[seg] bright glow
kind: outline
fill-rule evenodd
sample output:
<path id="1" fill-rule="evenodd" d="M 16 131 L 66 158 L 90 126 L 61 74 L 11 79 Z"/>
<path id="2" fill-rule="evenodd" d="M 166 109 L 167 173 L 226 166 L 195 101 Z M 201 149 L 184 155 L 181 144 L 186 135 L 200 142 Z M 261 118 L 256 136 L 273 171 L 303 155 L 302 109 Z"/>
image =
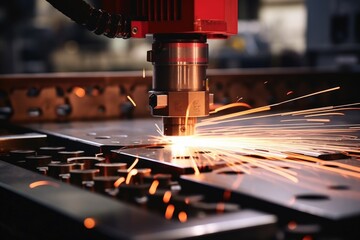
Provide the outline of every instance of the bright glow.
<path id="1" fill-rule="evenodd" d="M 194 171 L 196 175 L 200 174 L 200 171 L 197 165 L 196 161 L 193 157 L 191 151 L 189 151 L 190 147 L 192 146 L 191 143 L 194 143 L 194 140 L 201 140 L 193 136 L 188 136 L 182 137 L 184 136 L 176 137 L 172 137 L 162 136 L 173 144 L 171 144 L 172 153 L 175 158 L 178 157 L 182 158 L 181 157 L 189 159 L 189 160 L 192 164 Z"/>
<path id="2" fill-rule="evenodd" d="M 126 180 L 126 184 L 130 184 L 131 180 L 131 178 L 136 175 L 137 175 L 138 171 L 137 169 L 132 169 L 127 175 Z"/>
<path id="3" fill-rule="evenodd" d="M 114 182 L 114 187 L 117 188 L 124 182 L 125 182 L 125 178 L 123 177 L 121 177 Z"/>
<path id="4" fill-rule="evenodd" d="M 86 218 L 83 223 L 84 225 L 87 229 L 91 229 L 95 227 L 96 225 L 96 223 L 94 219 L 92 218 Z"/>
<path id="5" fill-rule="evenodd" d="M 85 89 L 80 87 L 75 87 L 73 91 L 77 97 L 81 98 L 85 96 L 86 94 Z"/>
<path id="6" fill-rule="evenodd" d="M 158 185 L 159 187 L 159 182 L 158 180 L 154 180 L 151 185 L 149 189 L 149 194 L 154 195 L 156 192 Z"/>
<path id="7" fill-rule="evenodd" d="M 182 221 L 182 223 L 187 221 L 187 216 L 186 212 L 181 211 L 180 213 L 179 211 L 178 218 L 181 223 Z"/>
<path id="8" fill-rule="evenodd" d="M 139 160 L 137 157 L 132 164 L 127 170 L 127 172 L 129 172 L 135 167 Z"/>
<path id="9" fill-rule="evenodd" d="M 165 203 L 169 203 L 170 200 L 172 195 L 170 191 L 166 191 L 164 194 L 163 198 L 163 202 Z"/>
<path id="10" fill-rule="evenodd" d="M 127 97 L 129 101 L 133 104 L 134 107 L 136 107 L 136 104 L 134 100 L 128 95 Z"/>
<path id="11" fill-rule="evenodd" d="M 145 68 L 143 68 L 142 75 L 143 79 L 144 78 L 146 77 L 146 73 Z"/>
<path id="12" fill-rule="evenodd" d="M 211 111 L 211 114 L 216 113 L 220 111 L 222 111 L 226 109 L 237 107 L 242 107 L 251 108 L 251 106 L 245 103 L 241 102 L 235 102 L 237 103 L 232 103 L 227 105 L 216 108 L 212 113 Z"/>
<path id="13" fill-rule="evenodd" d="M 60 187 L 58 183 L 53 182 L 44 180 L 40 181 L 37 181 L 30 184 L 29 183 L 29 188 L 33 189 L 34 188 L 40 187 L 41 186 L 45 186 Z"/>
<path id="14" fill-rule="evenodd" d="M 169 220 L 170 219 L 172 218 L 174 213 L 175 209 L 174 205 L 171 204 L 167 206 L 165 213 L 165 218 Z"/>
<path id="15" fill-rule="evenodd" d="M 266 174 L 281 177 L 294 183 L 299 183 L 298 173 L 292 169 L 307 166 L 323 170 L 344 176 L 360 178 L 360 167 L 348 165 L 332 161 L 332 162 L 321 160 L 320 156 L 331 153 L 340 153 L 351 156 L 360 155 L 360 140 L 357 136 L 360 129 L 360 124 L 333 124 L 332 119 L 344 116 L 346 110 L 356 111 L 360 110 L 360 103 L 355 103 L 292 111 L 289 112 L 258 114 L 272 109 L 273 107 L 321 94 L 338 90 L 341 87 L 335 87 L 266 106 L 242 111 L 206 119 L 196 125 L 197 134 L 193 136 L 183 137 L 170 137 L 162 135 L 158 140 L 170 144 L 174 161 L 187 159 L 191 162 L 196 174 L 200 173 L 198 166 L 206 164 L 211 165 L 220 159 L 235 171 L 253 174 L 252 168 L 256 167 L 266 170 Z M 271 124 L 248 125 L 249 120 L 270 120 Z M 280 167 L 278 162 L 291 163 L 291 169 Z M 241 174 L 233 183 L 232 187 L 236 188 L 241 182 Z M 218 111 L 229 108 L 224 106 L 223 108 L 218 108 Z M 232 103 L 229 107 L 239 106 Z M 241 123 L 247 120 L 247 124 Z"/>

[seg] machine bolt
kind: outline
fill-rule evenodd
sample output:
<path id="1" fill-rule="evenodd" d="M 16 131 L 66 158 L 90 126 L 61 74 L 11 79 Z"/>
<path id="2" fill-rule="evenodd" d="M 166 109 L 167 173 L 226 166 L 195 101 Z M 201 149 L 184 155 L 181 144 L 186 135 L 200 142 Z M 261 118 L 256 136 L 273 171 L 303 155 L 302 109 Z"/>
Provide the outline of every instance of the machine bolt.
<path id="1" fill-rule="evenodd" d="M 167 104 L 168 96 L 164 94 L 155 95 L 157 94 L 151 94 L 149 98 L 149 105 L 154 109 L 159 109 L 167 107 Z"/>
<path id="2" fill-rule="evenodd" d="M 133 27 L 132 30 L 132 34 L 136 35 L 138 31 L 138 28 L 137 27 Z"/>

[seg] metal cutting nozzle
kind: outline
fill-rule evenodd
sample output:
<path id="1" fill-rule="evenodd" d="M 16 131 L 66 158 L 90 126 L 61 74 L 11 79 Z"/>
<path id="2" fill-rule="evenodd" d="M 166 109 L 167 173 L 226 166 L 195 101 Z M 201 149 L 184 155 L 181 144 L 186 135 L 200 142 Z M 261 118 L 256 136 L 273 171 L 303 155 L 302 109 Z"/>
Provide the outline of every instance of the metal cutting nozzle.
<path id="1" fill-rule="evenodd" d="M 164 135 L 171 136 L 186 136 L 193 135 L 195 134 L 195 130 L 196 118 L 194 117 L 188 117 L 190 118 L 182 117 L 164 117 L 163 120 L 164 131 Z"/>
<path id="2" fill-rule="evenodd" d="M 207 82 L 206 71 L 208 64 L 208 45 L 206 42 L 206 36 L 195 34 L 158 34 L 153 36 L 155 40 L 152 47 L 152 50 L 148 52 L 148 61 L 153 62 L 153 82 L 152 91 L 150 91 L 149 104 L 153 115 L 163 117 L 163 123 L 164 135 L 175 136 L 185 136 L 195 134 L 195 126 L 197 117 L 207 116 L 209 113 L 209 93 L 207 87 Z"/>

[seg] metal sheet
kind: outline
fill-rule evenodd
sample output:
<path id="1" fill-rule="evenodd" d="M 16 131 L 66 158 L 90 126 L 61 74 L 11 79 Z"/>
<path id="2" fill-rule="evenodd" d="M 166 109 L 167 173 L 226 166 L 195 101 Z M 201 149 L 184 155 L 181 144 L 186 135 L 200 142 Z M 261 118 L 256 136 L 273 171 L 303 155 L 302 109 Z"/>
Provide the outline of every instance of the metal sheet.
<path id="1" fill-rule="evenodd" d="M 48 239 L 80 238 L 101 239 L 175 239 L 190 238 L 200 236 L 211 236 L 228 232 L 234 233 L 239 237 L 249 237 L 253 239 L 272 239 L 276 230 L 275 226 L 276 218 L 272 215 L 252 210 L 243 210 L 233 213 L 210 216 L 204 219 L 195 219 L 182 223 L 175 221 L 169 221 L 150 211 L 122 202 L 72 186 L 49 177 L 43 176 L 7 163 L 0 161 L 0 194 L 2 201 L 0 209 L 5 214 L 0 217 L 1 222 L 6 220 L 2 217 L 8 217 L 6 224 L 16 224 L 17 231 L 29 231 L 25 238 Z M 95 221 L 94 228 L 86 229 L 83 221 L 89 217 Z"/>
<path id="2" fill-rule="evenodd" d="M 208 166 L 206 170 L 212 169 L 212 171 L 203 173 L 199 175 L 186 175 L 182 176 L 183 179 L 206 185 L 213 186 L 217 188 L 230 190 L 234 192 L 250 196 L 289 208 L 330 219 L 337 219 L 346 218 L 352 216 L 360 216 L 360 179 L 320 169 L 316 167 L 316 163 L 311 166 L 305 166 L 294 163 L 284 163 L 263 159 L 257 159 L 259 163 L 263 162 L 289 170 L 296 172 L 297 183 L 266 169 L 248 164 L 226 167 L 220 156 L 215 156 L 209 157 L 210 154 L 200 154 L 190 149 L 185 150 L 188 155 L 182 156 L 177 153 L 172 151 L 171 146 L 165 146 L 162 148 L 138 148 L 126 149 L 118 151 L 121 155 L 131 156 L 134 158 L 139 158 L 144 161 L 154 162 L 158 161 L 164 164 L 168 164 L 187 172 L 196 165 L 201 168 Z M 335 161 L 351 165 L 358 165 L 360 160 L 354 159 L 341 159 Z M 211 152 L 211 149 L 202 149 L 203 152 Z M 238 175 L 235 169 L 240 172 Z"/>
<path id="3" fill-rule="evenodd" d="M 160 128 L 162 124 L 161 119 L 155 118 L 149 119 L 123 120 L 94 121 L 59 123 L 42 123 L 24 124 L 23 126 L 27 128 L 61 138 L 84 143 L 94 146 L 107 146 L 115 148 L 154 144 L 154 136 L 159 136 L 159 134 L 156 130 L 156 123 Z"/>

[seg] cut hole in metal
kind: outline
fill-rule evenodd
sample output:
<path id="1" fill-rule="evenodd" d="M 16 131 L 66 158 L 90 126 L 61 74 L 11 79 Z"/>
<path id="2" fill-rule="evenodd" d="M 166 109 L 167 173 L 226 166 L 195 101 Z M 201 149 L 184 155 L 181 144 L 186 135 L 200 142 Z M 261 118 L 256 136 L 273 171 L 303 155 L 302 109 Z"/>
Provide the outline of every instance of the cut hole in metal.
<path id="1" fill-rule="evenodd" d="M 267 158 L 259 155 L 251 154 L 249 155 L 245 155 L 248 157 L 260 159 L 265 159 Z"/>
<path id="2" fill-rule="evenodd" d="M 244 172 L 240 171 L 223 171 L 218 173 L 219 174 L 234 175 L 246 174 Z"/>
<path id="3" fill-rule="evenodd" d="M 163 146 L 149 146 L 145 148 L 149 149 L 162 149 L 165 147 Z"/>
<path id="4" fill-rule="evenodd" d="M 327 164 L 325 164 L 322 166 L 333 168 L 339 168 L 339 166 Z"/>
<path id="5" fill-rule="evenodd" d="M 297 194 L 296 199 L 301 200 L 320 201 L 325 200 L 329 200 L 330 198 L 328 196 L 319 194 L 301 194 L 303 195 L 298 195 Z"/>
<path id="6" fill-rule="evenodd" d="M 122 135 L 115 135 L 112 137 L 121 138 L 126 138 L 129 136 L 125 134 L 120 134 Z"/>
<path id="7" fill-rule="evenodd" d="M 95 139 L 109 139 L 112 137 L 108 136 L 96 136 Z"/>
<path id="8" fill-rule="evenodd" d="M 212 152 L 210 151 L 197 151 L 193 153 L 200 154 L 208 154 Z"/>
<path id="9" fill-rule="evenodd" d="M 290 167 L 288 166 L 280 166 L 280 168 L 285 169 L 290 169 Z"/>
<path id="10" fill-rule="evenodd" d="M 351 188 L 349 186 L 343 185 L 331 185 L 333 186 L 329 186 L 328 188 L 334 190 L 348 190 Z"/>
<path id="11" fill-rule="evenodd" d="M 351 157 L 343 153 L 330 153 L 328 154 L 323 154 L 318 156 L 319 159 L 327 161 L 330 161 L 342 159 L 347 159 Z"/>
<path id="12" fill-rule="evenodd" d="M 173 159 L 199 159 L 199 157 L 195 156 L 174 156 Z"/>

